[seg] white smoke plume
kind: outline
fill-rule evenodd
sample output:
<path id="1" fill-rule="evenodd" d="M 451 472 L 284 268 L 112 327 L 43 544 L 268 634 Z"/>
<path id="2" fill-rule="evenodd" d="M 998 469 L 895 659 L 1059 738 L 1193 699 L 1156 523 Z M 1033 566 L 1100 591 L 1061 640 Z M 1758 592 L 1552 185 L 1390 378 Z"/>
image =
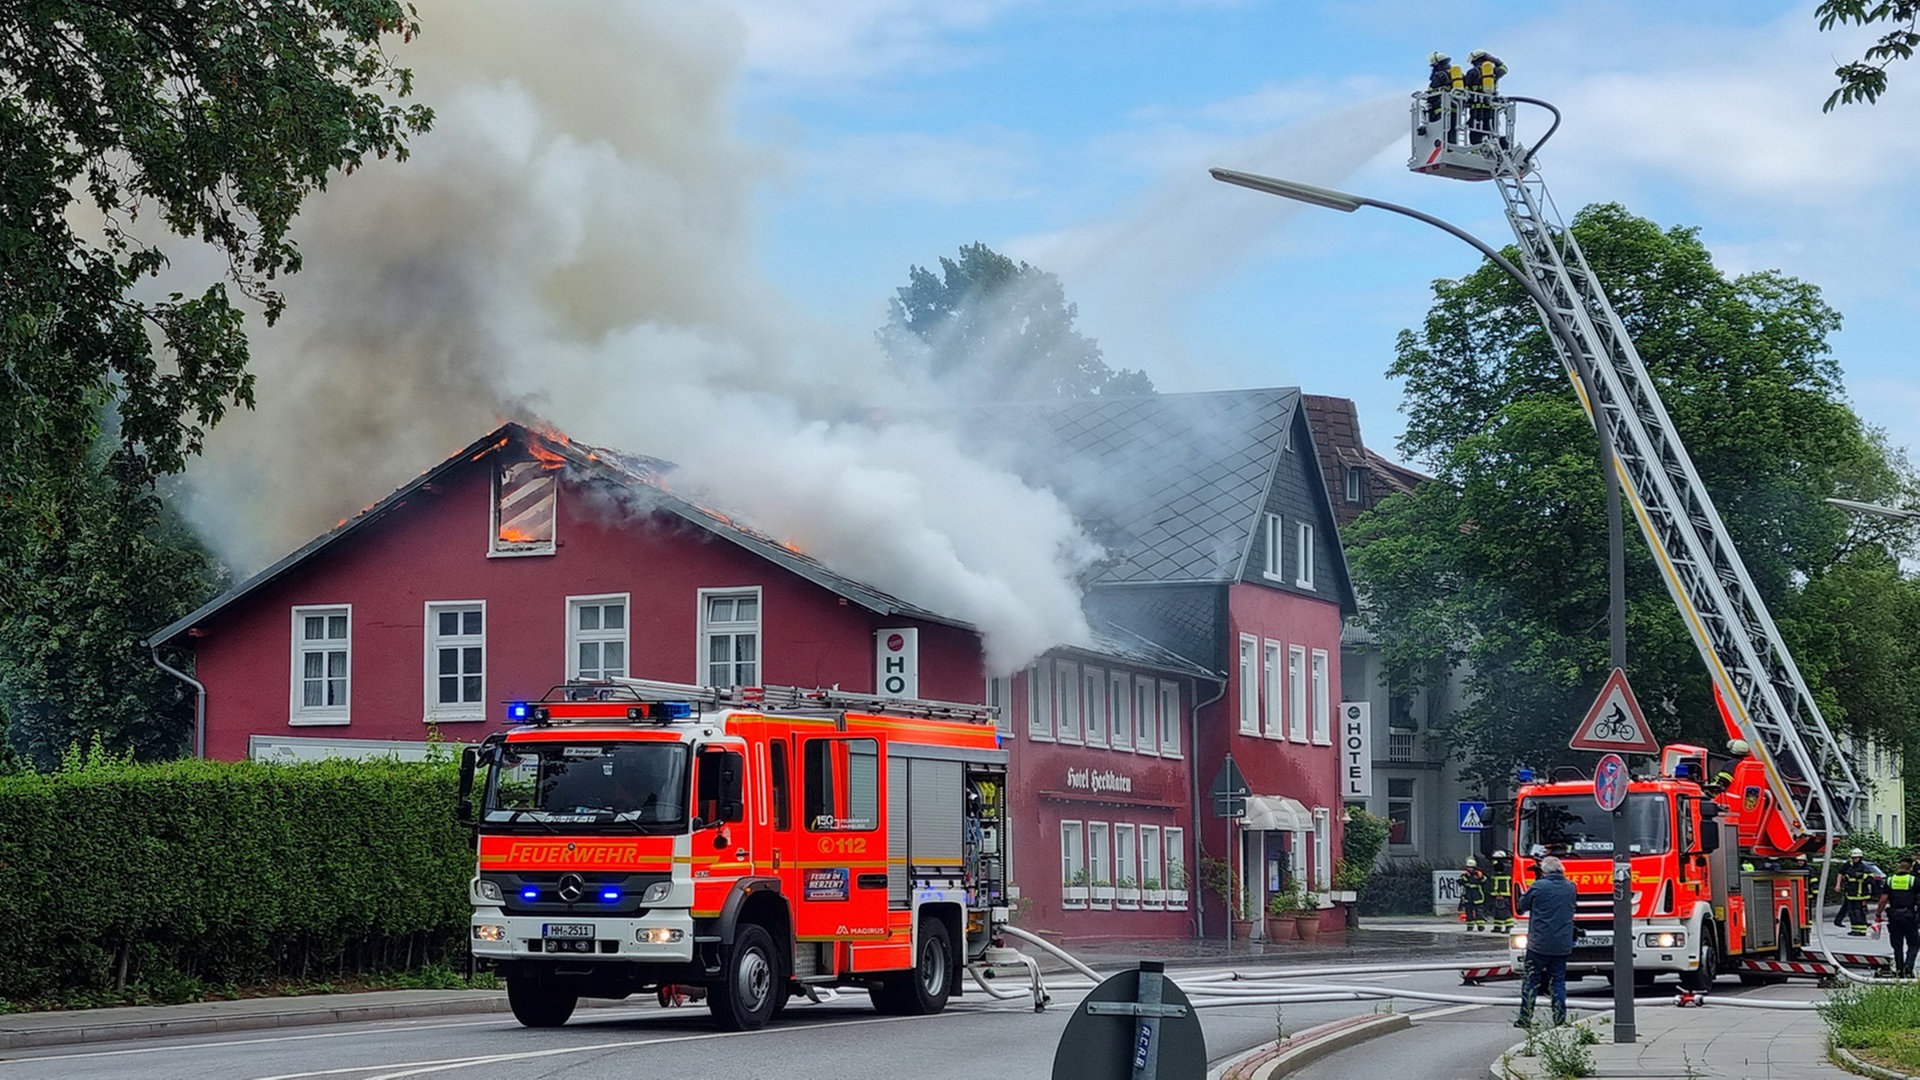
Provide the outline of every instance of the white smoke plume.
<path id="1" fill-rule="evenodd" d="M 278 327 L 253 334 L 258 410 L 225 419 L 192 472 L 195 519 L 205 535 L 243 574 L 298 546 L 506 419 L 545 421 L 580 439 L 679 462 L 676 484 L 853 577 L 984 629 L 990 669 L 1004 674 L 1051 646 L 1088 640 L 1074 577 L 1098 554 L 1056 498 L 964 455 L 952 437 L 921 422 L 891 424 L 864 419 L 935 395 L 884 363 L 870 329 L 821 326 L 785 299 L 753 269 L 752 194 L 780 162 L 733 137 L 727 101 L 741 62 L 745 31 L 721 7 L 697 2 L 440 0 L 418 4 L 425 34 L 400 55 L 439 118 L 405 164 L 377 163 L 312 200 L 297 227 L 307 269 L 284 284 L 290 308 Z"/>

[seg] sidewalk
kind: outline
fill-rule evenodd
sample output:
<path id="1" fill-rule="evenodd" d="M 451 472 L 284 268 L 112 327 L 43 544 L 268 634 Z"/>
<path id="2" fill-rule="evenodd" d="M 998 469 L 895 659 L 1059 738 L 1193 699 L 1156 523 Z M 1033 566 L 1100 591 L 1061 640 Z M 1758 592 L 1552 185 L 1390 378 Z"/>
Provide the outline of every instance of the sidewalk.
<path id="1" fill-rule="evenodd" d="M 1703 1007 L 1677 1007 L 1668 999 L 1641 998 L 1635 1006 L 1636 1043 L 1615 1044 L 1605 1013 L 1582 1020 L 1601 1038 L 1598 1043 L 1585 1047 L 1595 1065 L 1592 1078 L 1622 1077 L 1769 1080 L 1855 1076 L 1828 1060 L 1827 1028 L 1814 1011 L 1765 1010 L 1710 1004 Z M 1490 1065 L 1490 1075 L 1497 1080 L 1541 1080 L 1552 1075 L 1541 1056 L 1525 1056 L 1523 1041 Z"/>
<path id="2" fill-rule="evenodd" d="M 301 1026 L 508 1011 L 504 992 L 498 990 L 405 990 L 202 1002 L 193 1004 L 0 1014 L 0 1050 Z M 1069 942 L 1063 947 L 1097 971 L 1115 971 L 1134 966 L 1141 959 L 1160 959 L 1172 966 L 1237 963 L 1268 964 L 1406 955 L 1408 948 L 1456 943 L 1465 949 L 1480 948 L 1495 956 L 1502 939 L 1494 935 L 1466 935 L 1457 923 L 1439 919 L 1367 918 L 1358 930 L 1329 934 L 1319 942 L 1249 943 L 1200 940 Z M 1025 946 L 1050 976 L 1069 971 L 1068 965 L 1034 946 Z M 620 1003 L 583 1000 L 582 1006 Z"/>

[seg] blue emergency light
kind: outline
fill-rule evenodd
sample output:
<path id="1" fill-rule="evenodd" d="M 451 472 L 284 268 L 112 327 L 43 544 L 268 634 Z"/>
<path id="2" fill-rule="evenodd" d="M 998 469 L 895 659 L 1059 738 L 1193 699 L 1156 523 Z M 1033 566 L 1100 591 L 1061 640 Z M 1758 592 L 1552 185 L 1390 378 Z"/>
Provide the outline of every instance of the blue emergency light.
<path id="1" fill-rule="evenodd" d="M 539 901 L 540 895 L 539 888 L 530 886 L 523 889 L 521 893 L 522 899 L 531 902 Z"/>
<path id="2" fill-rule="evenodd" d="M 522 701 L 508 702 L 507 711 L 507 718 L 509 722 L 526 722 L 530 716 L 530 708 L 527 702 Z"/>
<path id="3" fill-rule="evenodd" d="M 603 902 L 610 903 L 617 903 L 621 898 L 621 893 L 619 889 L 615 888 L 604 888 L 600 894 L 600 898 Z"/>
<path id="4" fill-rule="evenodd" d="M 692 713 L 691 704 L 686 701 L 655 701 L 641 703 L 627 707 L 627 716 L 629 720 L 649 719 L 663 721 L 689 718 Z"/>

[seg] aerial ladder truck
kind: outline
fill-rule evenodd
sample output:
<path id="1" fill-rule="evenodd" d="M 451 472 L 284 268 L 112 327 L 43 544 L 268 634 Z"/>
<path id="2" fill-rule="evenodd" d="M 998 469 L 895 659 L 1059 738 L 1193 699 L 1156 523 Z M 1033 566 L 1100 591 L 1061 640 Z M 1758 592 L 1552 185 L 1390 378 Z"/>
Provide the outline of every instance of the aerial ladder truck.
<path id="1" fill-rule="evenodd" d="M 1847 753 L 1825 721 L 1712 502 L 1625 327 L 1549 195 L 1535 158 L 1559 124 L 1559 112 L 1544 101 L 1457 89 L 1415 93 L 1412 108 L 1412 171 L 1448 178 L 1492 182 L 1503 199 L 1525 273 L 1552 307 L 1544 316 L 1565 368 L 1588 415 L 1611 439 L 1619 484 L 1711 677 L 1724 725 L 1749 751 L 1725 767 L 1734 779 L 1723 790 L 1707 787 L 1709 758 L 1705 747 L 1663 747 L 1657 774 L 1631 782 L 1625 805 L 1635 837 L 1631 857 L 1635 975 L 1643 982 L 1662 970 L 1677 972 L 1688 987 L 1704 990 L 1727 959 L 1765 956 L 1787 962 L 1809 945 L 1820 892 L 1810 861 L 1843 835 L 1860 788 Z M 1610 830 L 1582 827 L 1596 812 L 1591 783 L 1570 781 L 1522 785 L 1515 803 L 1515 854 L 1559 853 L 1579 891 L 1578 925 L 1589 928 L 1569 970 L 1611 970 L 1613 853 Z M 1552 112 L 1553 124 L 1531 149 L 1518 140 L 1514 122 L 1519 103 Z M 1523 890 L 1535 874 L 1528 859 L 1518 859 L 1513 887 Z"/>

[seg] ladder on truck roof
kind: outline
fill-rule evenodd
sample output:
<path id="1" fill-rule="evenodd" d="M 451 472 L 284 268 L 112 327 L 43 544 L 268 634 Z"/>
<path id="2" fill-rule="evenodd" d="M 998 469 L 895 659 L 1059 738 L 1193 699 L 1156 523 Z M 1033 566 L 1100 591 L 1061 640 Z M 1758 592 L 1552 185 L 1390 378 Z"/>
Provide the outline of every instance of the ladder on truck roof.
<path id="1" fill-rule="evenodd" d="M 1532 155 L 1512 137 L 1513 98 L 1496 99 L 1489 110 L 1483 96 L 1449 90 L 1444 112 L 1466 118 L 1474 98 L 1494 120 L 1475 143 L 1470 121 L 1460 130 L 1458 144 L 1421 126 L 1421 94 L 1416 94 L 1414 171 L 1496 183 L 1519 246 L 1522 264 L 1577 336 L 1577 344 L 1596 376 L 1591 400 L 1580 384 L 1570 344 L 1551 336 L 1584 407 L 1611 431 L 1623 488 L 1728 713 L 1763 765 L 1779 812 L 1794 837 L 1843 834 L 1859 788 L 1849 758 L 1826 723 L 1736 549 L 1629 335 L 1549 196 Z M 1449 142 L 1442 150 L 1426 148 L 1435 137 Z"/>
<path id="2" fill-rule="evenodd" d="M 981 704 L 916 698 L 893 697 L 845 691 L 835 688 L 809 688 L 774 685 L 743 687 L 719 687 L 620 677 L 607 678 L 608 685 L 631 690 L 642 696 L 666 700 L 682 700 L 714 708 L 726 707 L 761 710 L 816 711 L 858 710 L 866 712 L 922 718 L 959 720 L 979 724 L 993 724 L 997 714 L 996 707 Z"/>

